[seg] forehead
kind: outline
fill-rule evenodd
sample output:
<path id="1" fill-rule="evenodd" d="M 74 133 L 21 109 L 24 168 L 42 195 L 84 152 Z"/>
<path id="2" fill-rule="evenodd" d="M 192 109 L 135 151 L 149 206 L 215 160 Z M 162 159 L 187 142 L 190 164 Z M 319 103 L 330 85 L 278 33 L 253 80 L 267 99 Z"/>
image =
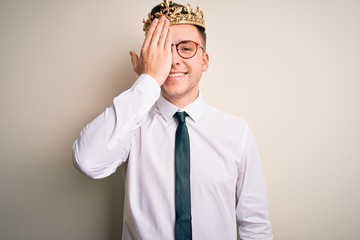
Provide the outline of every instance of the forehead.
<path id="1" fill-rule="evenodd" d="M 183 40 L 187 40 L 200 41 L 201 36 L 198 30 L 194 25 L 186 24 L 180 24 L 178 25 L 171 25 L 171 27 L 173 34 L 173 42 L 177 42 Z"/>

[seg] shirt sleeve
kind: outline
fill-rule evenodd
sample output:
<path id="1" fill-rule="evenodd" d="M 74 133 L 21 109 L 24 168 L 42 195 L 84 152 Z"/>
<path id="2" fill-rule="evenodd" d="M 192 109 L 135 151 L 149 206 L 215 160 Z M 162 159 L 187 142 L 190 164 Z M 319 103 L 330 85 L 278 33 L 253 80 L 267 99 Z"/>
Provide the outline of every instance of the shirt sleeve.
<path id="1" fill-rule="evenodd" d="M 131 146 L 131 142 L 137 130 L 145 120 L 149 111 L 160 95 L 160 85 L 150 76 L 143 73 L 137 80 L 131 88 L 114 98 L 113 104 L 86 126 L 81 132 L 79 138 L 73 143 L 73 160 L 76 167 L 86 175 L 93 178 L 103 178 L 110 175 L 116 171 L 117 167 L 126 161 Z"/>
<path id="2" fill-rule="evenodd" d="M 271 226 L 268 213 L 268 199 L 260 156 L 252 133 L 249 127 L 247 126 L 243 139 L 242 157 L 238 167 L 238 180 L 236 190 L 237 201 L 236 208 L 236 214 L 240 239 L 245 240 L 255 239 L 264 240 L 271 240 L 273 239 Z"/>

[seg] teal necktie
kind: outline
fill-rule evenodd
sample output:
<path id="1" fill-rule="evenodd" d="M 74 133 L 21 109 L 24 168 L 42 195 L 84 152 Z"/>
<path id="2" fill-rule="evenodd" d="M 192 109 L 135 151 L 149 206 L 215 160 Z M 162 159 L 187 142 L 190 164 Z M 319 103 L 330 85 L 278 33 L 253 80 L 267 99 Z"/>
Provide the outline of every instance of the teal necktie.
<path id="1" fill-rule="evenodd" d="M 185 120 L 186 116 L 188 116 L 186 112 L 176 112 L 174 116 L 178 122 L 178 126 L 176 131 L 175 146 L 175 172 L 176 176 L 175 191 L 175 205 L 176 211 L 175 234 L 175 240 L 192 240 L 191 209 L 191 201 L 190 178 L 190 151 L 189 136 L 188 131 Z"/>

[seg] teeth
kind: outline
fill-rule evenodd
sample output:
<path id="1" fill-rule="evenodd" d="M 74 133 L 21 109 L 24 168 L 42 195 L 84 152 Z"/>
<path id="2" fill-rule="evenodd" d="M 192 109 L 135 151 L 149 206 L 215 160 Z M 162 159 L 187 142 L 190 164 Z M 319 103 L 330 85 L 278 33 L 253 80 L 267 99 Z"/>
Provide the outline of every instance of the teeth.
<path id="1" fill-rule="evenodd" d="M 178 77 L 183 76 L 186 74 L 184 73 L 172 73 L 168 75 L 170 76 L 168 77 Z"/>

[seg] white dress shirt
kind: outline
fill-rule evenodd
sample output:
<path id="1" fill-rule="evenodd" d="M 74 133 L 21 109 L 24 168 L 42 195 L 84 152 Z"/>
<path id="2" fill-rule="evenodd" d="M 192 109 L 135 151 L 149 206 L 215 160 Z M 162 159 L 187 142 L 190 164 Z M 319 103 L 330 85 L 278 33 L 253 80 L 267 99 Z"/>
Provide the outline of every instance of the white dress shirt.
<path id="1" fill-rule="evenodd" d="M 126 163 L 125 196 L 123 234 L 123 240 L 143 239 L 170 240 L 174 239 L 175 212 L 175 182 L 174 159 L 175 135 L 177 123 L 173 116 L 176 111 L 186 111 L 189 116 L 186 120 L 190 138 L 192 231 L 194 240 L 237 240 L 237 230 L 242 240 L 257 239 L 265 240 L 272 239 L 272 231 L 268 216 L 268 203 L 261 162 L 252 133 L 247 123 L 241 119 L 218 110 L 206 104 L 200 94 L 194 102 L 182 109 L 177 108 L 161 96 L 159 84 L 150 75 L 142 74 L 132 87 L 115 98 L 112 105 L 84 128 L 73 146 L 74 162 L 81 171 L 92 178 L 103 178 L 115 172 L 119 165 Z"/>

